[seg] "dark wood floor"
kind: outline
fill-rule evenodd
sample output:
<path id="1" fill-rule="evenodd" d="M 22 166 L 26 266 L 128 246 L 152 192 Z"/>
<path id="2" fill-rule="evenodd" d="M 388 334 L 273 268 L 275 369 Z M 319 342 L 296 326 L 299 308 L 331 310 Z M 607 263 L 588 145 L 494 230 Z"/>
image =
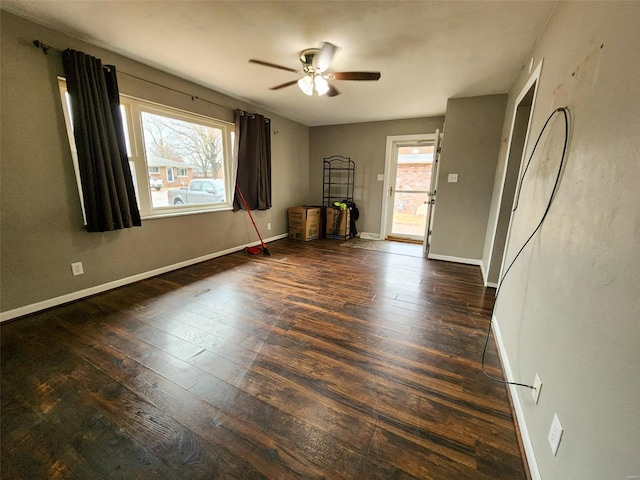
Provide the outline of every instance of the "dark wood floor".
<path id="1" fill-rule="evenodd" d="M 479 362 L 493 301 L 493 290 L 482 288 L 479 268 L 340 246 L 340 241 L 320 240 L 305 243 L 283 240 L 269 244 L 272 256 L 229 255 L 5 324 L 1 328 L 2 431 L 1 479 L 77 478 L 244 479 L 521 479 L 525 476 L 505 387 L 483 377 Z M 488 359 L 490 373 L 501 374 L 493 342 Z"/>

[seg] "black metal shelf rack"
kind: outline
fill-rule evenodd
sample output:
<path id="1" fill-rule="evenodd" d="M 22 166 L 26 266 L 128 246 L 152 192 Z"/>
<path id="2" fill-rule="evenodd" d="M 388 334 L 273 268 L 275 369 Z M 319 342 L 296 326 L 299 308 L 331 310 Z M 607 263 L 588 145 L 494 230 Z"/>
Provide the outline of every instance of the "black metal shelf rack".
<path id="1" fill-rule="evenodd" d="M 348 201 L 353 202 L 355 173 L 355 162 L 348 157 L 335 155 L 330 157 L 324 158 L 323 175 L 323 205 L 327 207 L 333 206 L 334 202 L 341 202 Z"/>

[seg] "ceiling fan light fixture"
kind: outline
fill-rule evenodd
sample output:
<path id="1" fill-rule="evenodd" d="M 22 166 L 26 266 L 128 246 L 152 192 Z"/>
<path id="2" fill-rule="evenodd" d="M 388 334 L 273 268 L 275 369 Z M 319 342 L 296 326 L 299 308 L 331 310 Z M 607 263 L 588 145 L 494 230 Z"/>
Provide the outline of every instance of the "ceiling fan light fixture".
<path id="1" fill-rule="evenodd" d="M 302 92 L 309 96 L 313 95 L 314 84 L 313 80 L 310 76 L 306 75 L 304 77 L 300 78 L 297 82 L 299 87 Z"/>
<path id="2" fill-rule="evenodd" d="M 335 97 L 341 93 L 331 84 L 327 80 L 373 81 L 380 80 L 380 72 L 366 71 L 353 71 L 341 72 L 327 71 L 338 49 L 335 45 L 325 41 L 321 49 L 315 48 L 303 50 L 300 55 L 300 61 L 302 65 L 302 71 L 268 62 L 251 58 L 249 62 L 298 74 L 301 78 L 283 83 L 270 88 L 270 90 L 277 90 L 297 84 L 302 92 L 308 96 L 313 96 L 314 92 L 319 96 Z"/>
<path id="3" fill-rule="evenodd" d="M 314 79 L 315 87 L 316 91 L 319 96 L 325 95 L 329 90 L 329 85 L 326 79 L 320 75 L 316 75 Z"/>

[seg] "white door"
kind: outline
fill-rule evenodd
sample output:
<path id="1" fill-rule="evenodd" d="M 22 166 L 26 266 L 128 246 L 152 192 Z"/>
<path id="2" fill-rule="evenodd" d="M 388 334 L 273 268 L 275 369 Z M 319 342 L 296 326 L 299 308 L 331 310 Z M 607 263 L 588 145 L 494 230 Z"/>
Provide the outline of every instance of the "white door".
<path id="1" fill-rule="evenodd" d="M 437 174 L 438 170 L 440 153 L 441 149 L 440 144 L 440 137 L 439 130 L 436 130 L 434 142 L 434 149 L 432 169 L 427 214 L 423 244 L 423 252 L 424 256 L 427 256 L 430 248 L 434 213 L 436 203 L 437 183 Z"/>
<path id="2" fill-rule="evenodd" d="M 439 132 L 434 135 L 424 135 L 413 138 L 401 138 L 395 139 L 390 146 L 389 155 L 388 174 L 385 199 L 386 201 L 384 238 L 422 243 L 427 240 L 426 235 L 429 230 L 429 213 L 432 208 L 430 202 L 434 188 L 434 162 Z"/>

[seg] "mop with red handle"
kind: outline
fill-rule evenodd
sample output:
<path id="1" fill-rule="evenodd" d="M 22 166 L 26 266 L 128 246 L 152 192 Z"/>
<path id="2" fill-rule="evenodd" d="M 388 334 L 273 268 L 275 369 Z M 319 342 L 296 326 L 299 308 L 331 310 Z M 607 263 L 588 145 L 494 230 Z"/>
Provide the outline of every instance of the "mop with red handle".
<path id="1" fill-rule="evenodd" d="M 236 190 L 251 220 L 259 238 L 262 246 L 262 251 L 264 255 L 271 255 L 260 233 L 251 213 L 251 211 L 244 196 L 241 191 L 238 185 L 236 183 Z M 256 254 L 260 252 L 259 247 L 246 247 L 246 251 L 251 254 Z"/>

